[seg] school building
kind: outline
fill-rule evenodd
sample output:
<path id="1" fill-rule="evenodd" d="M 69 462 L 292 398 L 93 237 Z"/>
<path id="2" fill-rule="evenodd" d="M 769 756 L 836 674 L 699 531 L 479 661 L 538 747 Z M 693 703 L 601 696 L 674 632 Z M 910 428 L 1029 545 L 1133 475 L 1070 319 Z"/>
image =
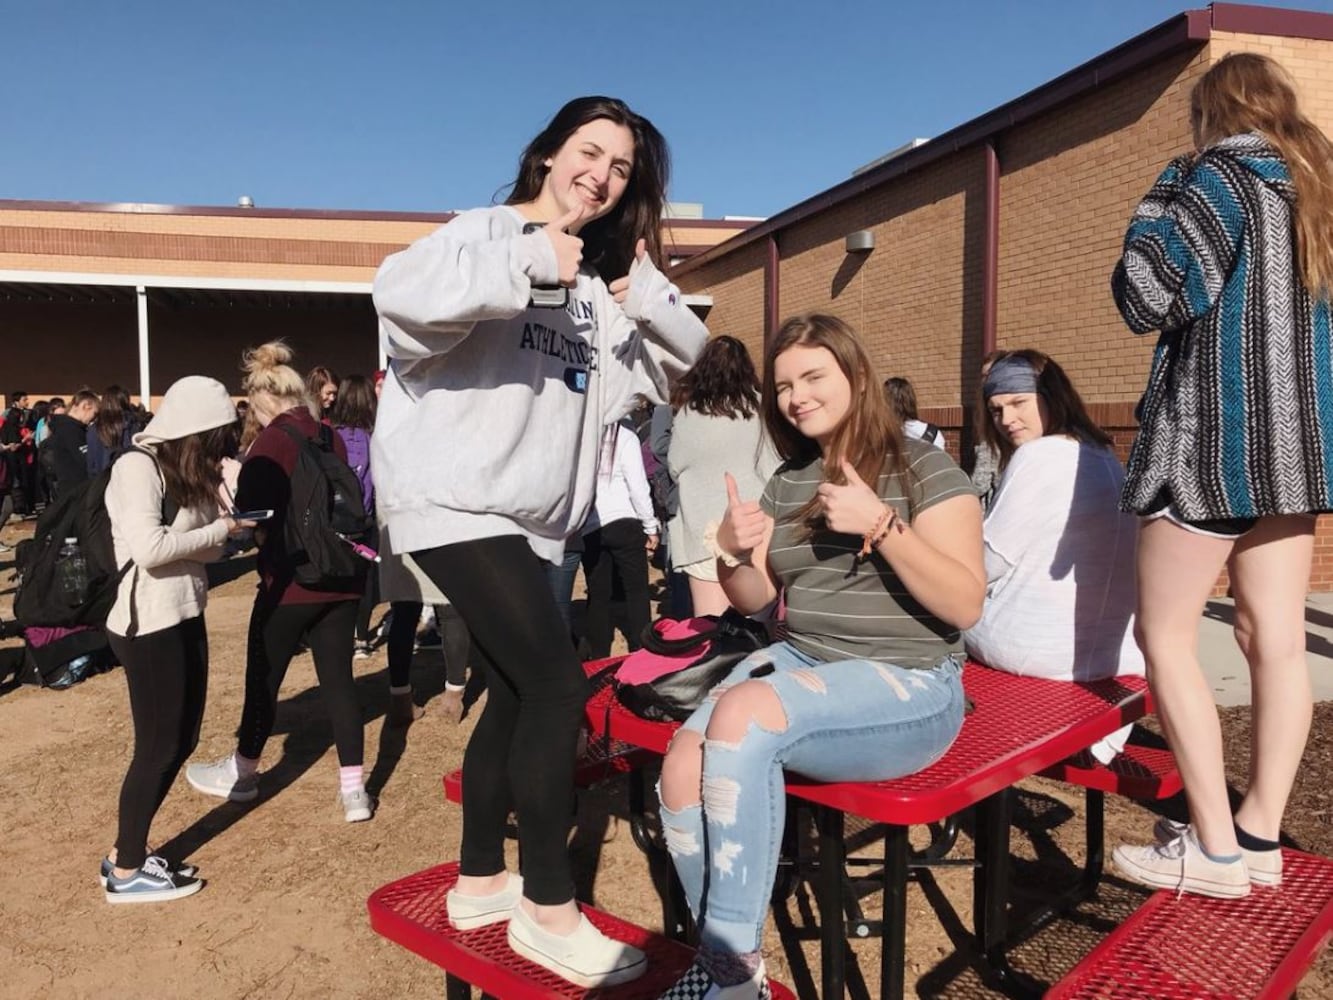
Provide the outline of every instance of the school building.
<path id="1" fill-rule="evenodd" d="M 153 400 L 183 374 L 208 374 L 238 392 L 242 349 L 282 336 L 294 347 L 300 369 L 323 363 L 341 374 L 369 373 L 382 366 L 370 287 L 381 260 L 453 218 L 451 213 L 310 211 L 255 208 L 0 201 L 0 335 L 5 343 L 4 394 L 19 388 L 35 399 L 68 394 L 83 386 L 124 385 L 135 398 Z M 742 231 L 751 221 L 672 217 L 663 221 L 663 241 L 672 261 L 682 261 Z M 686 300 L 704 311 L 709 304 L 704 296 Z"/>
<path id="2" fill-rule="evenodd" d="M 979 359 L 994 348 L 1035 347 L 1059 359 L 1125 454 L 1134 432 L 1133 408 L 1145 381 L 1154 340 L 1129 334 L 1110 299 L 1109 280 L 1131 211 L 1168 159 L 1191 148 L 1187 98 L 1194 80 L 1229 51 L 1248 50 L 1271 54 L 1295 77 L 1306 112 L 1333 135 L 1333 14 L 1222 3 L 1183 12 L 1011 102 L 928 141 L 910 146 L 762 222 L 673 218 L 663 224 L 675 279 L 715 332 L 738 336 L 757 354 L 784 316 L 814 308 L 842 315 L 867 337 L 882 374 L 911 377 L 928 420 L 941 426 L 968 467 Z M 302 364 L 323 363 L 345 373 L 379 366 L 368 286 L 381 259 L 449 219 L 450 215 L 0 201 L 0 333 L 5 341 L 8 382 L 38 397 L 117 382 L 150 399 L 182 374 L 205 371 L 236 388 L 240 350 L 277 335 L 290 339 Z M 1333 591 L 1333 519 L 1322 518 L 1311 588 Z"/>
<path id="3" fill-rule="evenodd" d="M 683 291 L 711 296 L 710 330 L 744 339 L 757 357 L 784 317 L 808 310 L 831 312 L 850 322 L 869 342 L 881 375 L 911 378 L 926 420 L 943 427 L 965 467 L 970 467 L 979 361 L 993 348 L 1037 348 L 1060 361 L 1126 458 L 1135 431 L 1134 406 L 1145 384 L 1155 338 L 1131 335 L 1114 307 L 1109 286 L 1130 214 L 1170 158 L 1193 148 L 1187 101 L 1194 81 L 1225 54 L 1242 49 L 1271 55 L 1294 76 L 1305 109 L 1327 134 L 1333 135 L 1333 14 L 1219 3 L 1205 9 L 1187 10 L 1077 68 L 947 133 L 908 148 L 677 266 L 672 275 Z M 1333 518 L 1321 518 L 1311 589 L 1333 591 Z"/>

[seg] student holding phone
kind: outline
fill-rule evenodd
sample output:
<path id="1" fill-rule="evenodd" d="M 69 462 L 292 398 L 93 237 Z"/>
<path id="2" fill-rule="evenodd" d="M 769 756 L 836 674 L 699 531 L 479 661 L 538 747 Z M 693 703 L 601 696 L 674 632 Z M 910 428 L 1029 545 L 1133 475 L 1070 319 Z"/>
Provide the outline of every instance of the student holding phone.
<path id="1" fill-rule="evenodd" d="M 170 386 L 150 424 L 132 438 L 133 448 L 115 461 L 105 498 L 118 565 L 129 565 L 105 624 L 110 644 L 124 666 L 134 727 L 134 752 L 120 792 L 117 845 L 102 862 L 100 876 L 108 903 L 164 902 L 193 894 L 203 886 L 192 866 L 175 864 L 147 850 L 151 823 L 186 758 L 197 745 L 207 688 L 208 644 L 204 615 L 208 591 L 204 564 L 218 558 L 229 535 L 237 535 L 252 525 L 242 518 L 219 513 L 218 498 L 222 458 L 235 447 L 235 411 L 224 385 L 210 378 L 189 375 Z"/>
<path id="2" fill-rule="evenodd" d="M 545 575 L 544 564 L 562 560 L 566 537 L 579 529 L 592 504 L 603 429 L 628 413 L 638 392 L 658 402 L 701 350 L 708 333 L 653 262 L 663 258 L 659 230 L 668 172 L 668 146 L 651 123 L 614 98 L 587 97 L 568 102 L 523 152 L 512 192 L 504 205 L 470 211 L 384 262 L 373 285 L 382 347 L 392 360 L 382 393 L 372 445 L 379 509 L 395 541 L 450 599 L 470 629 L 486 674 L 488 698 L 465 755 L 464 826 L 460 880 L 446 903 L 454 924 L 465 929 L 509 919 L 509 943 L 517 952 L 573 982 L 589 987 L 627 981 L 644 971 L 643 953 L 602 936 L 577 910 L 566 844 L 577 737 L 587 685 Z M 505 872 L 502 841 L 511 802 L 517 808 L 523 877 Z M 563 304 L 543 307 L 539 288 L 556 286 Z"/>
<path id="3" fill-rule="evenodd" d="M 235 751 L 211 763 L 193 763 L 186 770 L 187 781 L 198 791 L 235 802 L 252 802 L 259 794 L 259 760 L 274 725 L 279 690 L 291 661 L 303 639 L 310 646 L 322 698 L 330 716 L 338 760 L 339 801 L 346 822 L 369 821 L 375 807 L 364 787 L 364 729 L 353 677 L 353 632 L 364 579 L 327 580 L 319 590 L 296 582 L 294 558 L 287 548 L 286 522 L 301 439 L 326 439 L 334 454 L 346 461 L 346 449 L 340 436 L 316 420 L 316 407 L 301 376 L 289 364 L 293 352 L 280 340 L 246 351 L 243 365 L 250 408 L 262 429 L 250 447 L 238 479 L 236 505 L 245 511 L 271 514 L 257 528 L 259 583 L 249 625 L 245 695 Z"/>

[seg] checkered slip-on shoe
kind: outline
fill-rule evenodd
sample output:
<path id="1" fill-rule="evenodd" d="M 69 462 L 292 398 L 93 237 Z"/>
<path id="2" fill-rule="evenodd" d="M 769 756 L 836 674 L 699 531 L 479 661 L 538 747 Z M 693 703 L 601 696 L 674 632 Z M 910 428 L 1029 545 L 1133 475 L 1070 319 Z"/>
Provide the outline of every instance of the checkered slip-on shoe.
<path id="1" fill-rule="evenodd" d="M 716 983 L 697 960 L 677 982 L 661 995 L 660 1000 L 771 1000 L 771 994 L 765 969 L 762 963 L 752 978 L 743 983 L 729 986 L 722 986 Z"/>

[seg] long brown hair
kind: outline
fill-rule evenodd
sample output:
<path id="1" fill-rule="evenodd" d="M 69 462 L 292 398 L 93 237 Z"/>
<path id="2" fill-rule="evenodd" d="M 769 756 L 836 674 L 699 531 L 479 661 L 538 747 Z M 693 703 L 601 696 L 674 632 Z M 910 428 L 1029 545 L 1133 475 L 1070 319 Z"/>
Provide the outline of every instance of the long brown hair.
<path id="1" fill-rule="evenodd" d="M 615 207 L 607 214 L 584 225 L 578 233 L 584 244 L 583 261 L 607 282 L 628 273 L 637 240 L 645 239 L 648 254 L 655 263 L 665 266 L 661 237 L 662 215 L 670 172 L 670 151 L 664 138 L 649 120 L 631 110 L 623 101 L 599 95 L 571 99 L 521 153 L 518 173 L 505 204 L 517 205 L 535 201 L 540 194 L 548 171 L 545 164 L 581 126 L 602 118 L 629 129 L 634 141 L 634 161 L 627 186 Z"/>
<path id="2" fill-rule="evenodd" d="M 235 455 L 237 439 L 236 424 L 231 423 L 181 438 L 162 441 L 155 446 L 155 455 L 162 474 L 167 495 L 181 508 L 202 508 L 213 511 L 218 506 L 219 490 L 222 480 L 220 462 L 223 457 Z"/>
<path id="3" fill-rule="evenodd" d="M 1113 447 L 1113 439 L 1092 420 L 1080 395 L 1060 365 L 1047 355 L 1033 348 L 994 352 L 994 357 L 988 356 L 988 367 L 1005 358 L 1015 358 L 1026 362 L 1037 375 L 1037 393 L 1046 405 L 1048 413 L 1043 435 L 1068 435 L 1084 443 Z M 980 412 L 982 433 L 985 439 L 1000 455 L 999 468 L 1004 469 L 1016 449 L 1008 437 L 998 429 L 987 405 L 983 377 Z"/>
<path id="4" fill-rule="evenodd" d="M 805 313 L 787 319 L 768 345 L 762 384 L 761 403 L 766 429 L 779 455 L 787 461 L 809 461 L 821 455 L 820 444 L 797 430 L 784 415 L 778 402 L 774 371 L 777 357 L 794 346 L 827 348 L 851 386 L 851 401 L 848 415 L 832 435 L 822 472 L 826 481 L 841 485 L 847 483 L 840 464 L 845 459 L 856 469 L 858 475 L 875 490 L 881 473 L 899 477 L 907 494 L 911 496 L 902 426 L 888 406 L 866 349 L 853 329 L 839 318 L 827 314 Z M 791 517 L 814 529 L 821 521 L 818 497 L 814 497 Z"/>
<path id="5" fill-rule="evenodd" d="M 744 343 L 733 337 L 724 335 L 715 338 L 708 343 L 689 371 L 677 381 L 671 392 L 670 402 L 673 412 L 688 408 L 709 416 L 747 419 L 757 413 L 759 407 L 760 383 L 747 347 Z"/>
<path id="6" fill-rule="evenodd" d="M 1225 56 L 1199 79 L 1191 93 L 1191 113 L 1198 123 L 1197 131 L 1203 145 L 1211 144 L 1232 135 L 1258 131 L 1279 151 L 1288 166 L 1296 193 L 1294 220 L 1298 267 L 1309 290 L 1318 297 L 1329 298 L 1333 289 L 1333 143 L 1299 108 L 1294 85 L 1285 70 L 1270 57 L 1242 51 Z"/>
<path id="7" fill-rule="evenodd" d="M 359 428 L 368 431 L 373 430 L 376 415 L 377 401 L 373 383 L 370 378 L 362 375 L 349 375 L 340 382 L 337 397 L 330 413 L 330 420 L 335 427 Z"/>
<path id="8" fill-rule="evenodd" d="M 106 449 L 114 451 L 121 449 L 124 445 L 126 428 L 130 426 L 133 415 L 129 393 L 121 386 L 113 384 L 107 387 L 101 395 L 98 410 L 92 425 L 98 438 Z"/>

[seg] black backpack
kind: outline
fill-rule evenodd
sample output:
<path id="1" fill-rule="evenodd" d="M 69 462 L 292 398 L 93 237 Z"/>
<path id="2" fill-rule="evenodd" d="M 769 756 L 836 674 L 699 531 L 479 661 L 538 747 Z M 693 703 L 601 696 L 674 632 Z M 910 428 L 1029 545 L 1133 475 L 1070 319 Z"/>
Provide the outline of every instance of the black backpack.
<path id="1" fill-rule="evenodd" d="M 83 625 L 102 627 L 117 595 L 118 585 L 132 564 L 119 565 L 116 561 L 109 517 L 104 503 L 114 464 L 61 496 L 39 516 L 32 539 L 20 543 L 15 554 L 20 583 L 14 601 L 14 617 L 25 627 L 73 627 Z M 75 538 L 86 565 L 86 586 L 73 599 L 61 590 L 61 552 L 66 538 Z M 164 495 L 161 521 L 166 524 L 174 520 L 178 507 Z M 152 458 L 152 454 L 137 448 L 133 449 Z"/>
<path id="2" fill-rule="evenodd" d="M 281 427 L 298 445 L 297 457 L 290 477 L 291 495 L 284 526 L 285 551 L 291 566 L 295 582 L 308 589 L 346 593 L 363 590 L 366 561 L 354 551 L 350 542 L 362 543 L 369 537 L 372 521 L 365 509 L 359 482 L 354 471 L 334 450 L 331 430 L 321 423 L 317 438 L 308 438 L 295 427 Z"/>

